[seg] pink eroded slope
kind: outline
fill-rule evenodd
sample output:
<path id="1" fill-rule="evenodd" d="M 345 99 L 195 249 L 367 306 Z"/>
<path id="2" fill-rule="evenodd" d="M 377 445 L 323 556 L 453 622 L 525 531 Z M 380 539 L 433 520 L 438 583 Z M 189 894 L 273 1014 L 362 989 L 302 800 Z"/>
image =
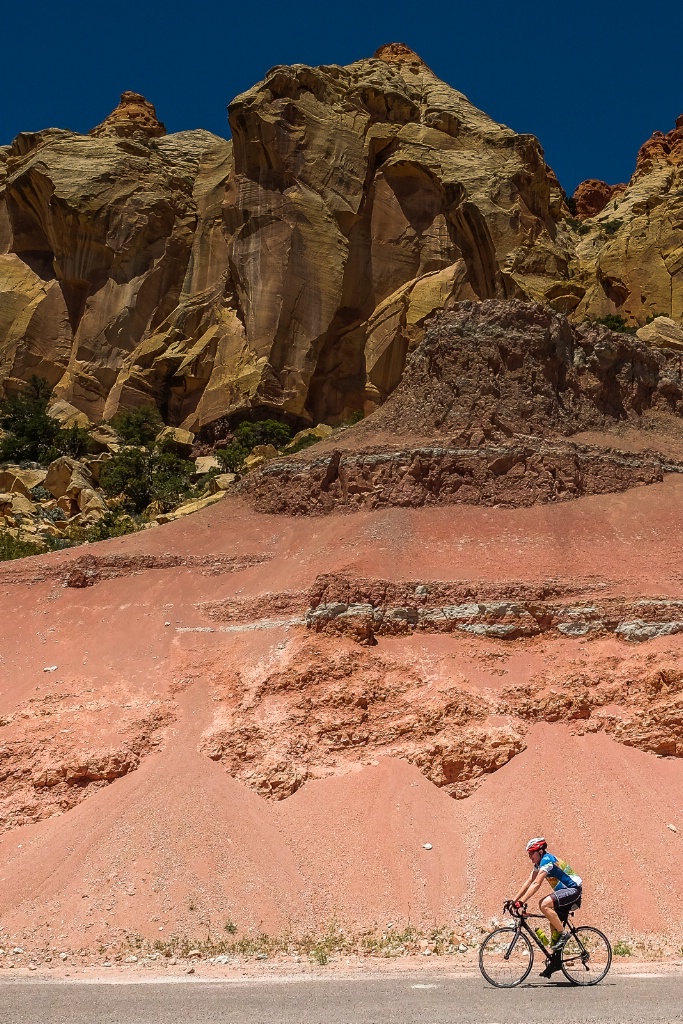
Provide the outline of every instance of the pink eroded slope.
<path id="1" fill-rule="evenodd" d="M 231 573 L 193 565 L 139 569 L 81 590 L 62 587 L 60 577 L 39 580 L 42 566 L 70 565 L 85 549 L 3 566 L 0 576 L 0 756 L 9 757 L 17 782 L 0 801 L 9 829 L 0 839 L 0 916 L 10 934 L 63 935 L 74 945 L 93 945 L 128 931 L 155 937 L 173 931 L 199 935 L 230 918 L 245 928 L 323 925 L 333 917 L 359 927 L 401 918 L 427 925 L 459 911 L 488 915 L 496 910 L 528 867 L 520 850 L 527 836 L 544 829 L 587 880 L 588 918 L 609 922 L 603 905 L 616 903 L 619 927 L 643 931 L 679 931 L 666 907 L 681 905 L 681 874 L 675 870 L 683 831 L 683 762 L 623 746 L 604 735 L 570 736 L 573 725 L 536 725 L 526 734 L 526 748 L 484 780 L 470 798 L 452 801 L 412 764 L 372 748 L 353 752 L 279 804 L 264 800 L 197 749 L 221 711 L 222 694 L 254 688 L 305 653 L 304 627 L 280 625 L 242 632 L 221 632 L 201 604 L 306 590 L 320 573 L 335 571 L 392 580 L 558 581 L 636 597 L 682 597 L 683 479 L 669 476 L 662 485 L 527 510 L 472 508 L 399 509 L 310 520 L 258 515 L 231 497 L 187 520 L 87 548 L 90 554 L 272 555 L 269 561 Z M 634 648 L 615 639 L 502 641 L 416 633 L 359 649 L 346 640 L 320 638 L 319 651 L 331 657 L 357 650 L 378 671 L 387 658 L 418 674 L 430 699 L 453 687 L 488 699 L 505 685 L 534 683 L 546 671 L 558 688 L 569 673 L 615 662 L 635 678 L 680 663 L 680 637 L 663 638 Z M 60 787 L 45 787 L 34 771 L 70 767 L 82 761 L 80 783 L 59 783 L 74 801 L 60 813 Z M 93 775 L 108 749 L 136 756 L 140 766 L 113 780 Z M 275 692 L 267 714 L 278 716 Z M 181 632 L 186 626 L 215 632 Z"/>

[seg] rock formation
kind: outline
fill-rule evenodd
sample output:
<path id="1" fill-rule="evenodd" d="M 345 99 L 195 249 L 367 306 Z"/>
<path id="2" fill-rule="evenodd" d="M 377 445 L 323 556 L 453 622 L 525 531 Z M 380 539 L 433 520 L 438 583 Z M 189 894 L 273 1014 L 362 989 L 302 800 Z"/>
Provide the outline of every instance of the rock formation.
<path id="1" fill-rule="evenodd" d="M 673 318 L 679 325 L 683 317 L 683 233 L 680 226 L 683 221 L 683 115 L 677 119 L 676 128 L 667 134 L 657 132 L 640 148 L 634 173 L 627 186 L 606 186 L 602 183 L 584 182 L 575 194 L 577 216 L 587 218 L 577 239 L 572 264 L 572 275 L 577 301 L 575 305 L 576 318 L 598 318 L 611 314 L 621 315 L 629 324 L 641 325 L 654 316 L 662 315 Z"/>
<path id="2" fill-rule="evenodd" d="M 134 92 L 126 91 L 121 96 L 119 106 L 106 118 L 104 122 L 91 130 L 89 134 L 95 137 L 144 138 L 154 138 L 166 135 L 166 128 L 157 118 L 154 106 L 146 100 L 144 96 Z"/>
<path id="3" fill-rule="evenodd" d="M 54 385 L 56 403 L 97 423 L 123 408 L 153 401 L 169 424 L 216 437 L 229 418 L 273 409 L 298 427 L 324 421 L 336 424 L 355 412 L 375 409 L 395 388 L 432 312 L 464 300 L 532 298 L 580 320 L 617 313 L 637 326 L 653 315 L 683 318 L 683 245 L 680 226 L 681 125 L 642 147 L 634 177 L 626 187 L 585 181 L 575 196 L 580 233 L 536 138 L 499 125 L 438 79 L 415 53 L 402 44 L 390 44 L 347 67 L 279 66 L 229 105 L 230 143 L 201 130 L 167 135 L 151 103 L 137 93 L 124 92 L 118 107 L 87 136 L 55 129 L 22 134 L 0 152 L 0 385 L 13 392 L 35 371 Z"/>
<path id="4" fill-rule="evenodd" d="M 440 313 L 431 320 L 424 339 L 410 358 L 402 381 L 384 405 L 368 419 L 338 434 L 324 444 L 284 460 L 276 460 L 246 479 L 241 488 L 261 511 L 296 514 L 325 513 L 333 510 L 455 503 L 522 506 L 617 491 L 662 480 L 664 472 L 683 472 L 681 460 L 659 451 L 619 451 L 618 425 L 651 426 L 650 415 L 666 418 L 673 436 L 683 435 L 683 383 L 676 347 L 657 348 L 640 339 L 593 324 L 572 325 L 567 318 L 539 304 L 514 300 L 477 302 L 462 301 L 456 311 Z M 604 432 L 598 445 L 566 441 L 566 437 L 588 430 Z"/>
<path id="5" fill-rule="evenodd" d="M 574 203 L 576 216 L 581 220 L 593 217 L 600 213 L 614 197 L 627 189 L 625 184 L 610 185 L 603 181 L 595 179 L 589 179 L 580 183 L 577 187 L 572 198 Z"/>

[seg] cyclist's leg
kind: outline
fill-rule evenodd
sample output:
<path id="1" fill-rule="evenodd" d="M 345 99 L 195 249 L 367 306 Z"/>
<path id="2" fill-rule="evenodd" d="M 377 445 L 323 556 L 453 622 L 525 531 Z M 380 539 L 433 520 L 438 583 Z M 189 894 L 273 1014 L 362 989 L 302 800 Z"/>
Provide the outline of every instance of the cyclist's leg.
<path id="1" fill-rule="evenodd" d="M 559 917 L 555 908 L 555 902 L 552 893 L 543 897 L 539 902 L 539 908 L 549 922 L 552 928 L 560 934 L 563 930 L 563 925 Z"/>

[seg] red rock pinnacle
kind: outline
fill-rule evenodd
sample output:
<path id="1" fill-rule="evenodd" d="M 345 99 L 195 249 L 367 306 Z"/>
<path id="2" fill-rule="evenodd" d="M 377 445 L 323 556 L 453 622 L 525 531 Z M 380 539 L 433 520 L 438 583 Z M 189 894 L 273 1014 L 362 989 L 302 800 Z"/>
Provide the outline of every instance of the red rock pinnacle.
<path id="1" fill-rule="evenodd" d="M 165 126 L 157 119 L 155 107 L 140 94 L 130 91 L 126 91 L 121 94 L 120 102 L 117 108 L 100 124 L 91 130 L 89 134 L 96 137 L 131 137 L 137 135 L 143 135 L 149 138 L 163 136 L 167 133 Z"/>
<path id="2" fill-rule="evenodd" d="M 424 61 L 409 47 L 405 43 L 395 42 L 386 44 L 377 49 L 373 55 L 374 59 L 380 59 L 388 63 L 404 63 L 425 66 Z"/>

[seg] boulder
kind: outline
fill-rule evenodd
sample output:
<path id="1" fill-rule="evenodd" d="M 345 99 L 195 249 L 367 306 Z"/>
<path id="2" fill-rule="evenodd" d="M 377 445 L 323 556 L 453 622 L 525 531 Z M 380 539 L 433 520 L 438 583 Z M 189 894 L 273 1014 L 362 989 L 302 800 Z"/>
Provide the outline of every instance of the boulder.
<path id="1" fill-rule="evenodd" d="M 177 454 L 186 458 L 190 455 L 194 442 L 194 433 L 177 427 L 167 426 L 160 431 L 156 438 L 156 443 L 172 448 Z"/>
<path id="2" fill-rule="evenodd" d="M 16 515 L 17 513 L 23 515 L 33 515 L 36 511 L 36 506 L 30 499 L 20 492 L 14 492 L 10 493 L 0 493 L 0 511 L 4 514 Z"/>
<path id="3" fill-rule="evenodd" d="M 197 477 L 201 476 L 209 472 L 213 469 L 220 469 L 220 464 L 217 458 L 212 455 L 207 456 L 199 456 L 195 461 L 195 469 L 194 476 Z"/>
<path id="4" fill-rule="evenodd" d="M 21 493 L 27 498 L 31 497 L 30 493 L 33 488 L 43 483 L 47 474 L 47 470 L 39 469 L 22 469 L 16 466 L 7 466 L 0 470 L 0 492 Z"/>
<path id="5" fill-rule="evenodd" d="M 108 511 L 108 507 L 103 497 L 92 487 L 84 487 L 78 493 L 76 499 L 79 511 L 92 517 L 100 518 Z"/>
<path id="6" fill-rule="evenodd" d="M 87 428 L 92 426 L 88 416 L 70 403 L 64 400 L 58 400 L 51 403 L 47 411 L 50 417 L 60 422 L 63 427 L 68 428 L 75 426 Z"/>
<path id="7" fill-rule="evenodd" d="M 280 454 L 272 444 L 267 445 L 258 445 L 253 448 L 251 453 L 245 460 L 245 466 L 247 470 L 253 469 L 273 459 L 278 458 Z"/>
<path id="8" fill-rule="evenodd" d="M 683 352 L 683 327 L 675 321 L 668 317 L 660 316 L 636 331 L 636 336 L 641 340 L 654 347 L 672 349 Z"/>
<path id="9" fill-rule="evenodd" d="M 231 488 L 236 483 L 239 477 L 236 473 L 223 473 L 211 478 L 209 485 L 210 492 L 213 494 L 225 491 Z"/>
<path id="10" fill-rule="evenodd" d="M 101 424 L 90 428 L 88 432 L 95 450 L 102 453 L 115 453 L 120 450 L 123 444 L 118 434 L 112 427 L 107 424 Z"/>
<path id="11" fill-rule="evenodd" d="M 170 512 L 156 516 L 156 523 L 163 524 L 176 520 L 185 516 L 201 510 L 215 503 L 225 496 L 225 491 L 221 490 L 204 498 L 187 502 Z"/>
<path id="12" fill-rule="evenodd" d="M 93 474 L 87 465 L 67 456 L 62 456 L 49 465 L 43 485 L 56 499 L 65 496 L 76 498 L 79 492 L 84 489 L 93 489 Z"/>
<path id="13" fill-rule="evenodd" d="M 296 433 L 291 442 L 285 446 L 284 451 L 286 453 L 298 445 L 301 441 L 311 439 L 314 441 L 322 440 L 328 437 L 334 432 L 333 427 L 326 424 L 318 424 L 317 426 L 304 429 Z"/>

